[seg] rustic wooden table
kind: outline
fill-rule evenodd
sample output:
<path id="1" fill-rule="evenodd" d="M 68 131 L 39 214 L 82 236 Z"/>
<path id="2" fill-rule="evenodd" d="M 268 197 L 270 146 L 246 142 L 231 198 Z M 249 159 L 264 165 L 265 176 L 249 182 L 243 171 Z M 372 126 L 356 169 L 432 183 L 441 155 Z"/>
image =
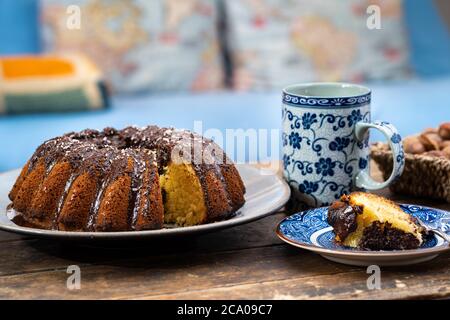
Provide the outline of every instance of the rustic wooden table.
<path id="1" fill-rule="evenodd" d="M 383 268 L 381 274 L 381 290 L 368 290 L 366 283 L 368 276 L 365 268 L 347 266 L 328 261 L 313 253 L 290 246 L 280 241 L 276 236 L 274 230 L 278 222 L 286 216 L 286 212 L 280 212 L 255 222 L 214 233 L 174 242 L 123 243 L 114 248 L 81 246 L 34 239 L 0 231 L 0 298 L 13 299 L 229 299 L 398 299 L 421 298 L 450 298 L 450 251 L 432 261 L 414 266 L 397 268 Z M 81 289 L 69 290 L 66 285 L 68 265 L 79 265 L 81 272 Z M 406 203 L 415 203 L 450 209 L 450 204 L 390 195 L 385 189 L 381 194 Z"/>

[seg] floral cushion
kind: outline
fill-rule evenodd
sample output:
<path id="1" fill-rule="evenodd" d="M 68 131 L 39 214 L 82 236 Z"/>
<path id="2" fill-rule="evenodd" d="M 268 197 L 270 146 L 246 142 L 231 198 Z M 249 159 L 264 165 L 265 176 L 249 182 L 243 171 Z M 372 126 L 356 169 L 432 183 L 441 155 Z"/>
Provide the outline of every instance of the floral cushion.
<path id="1" fill-rule="evenodd" d="M 190 90 L 199 91 L 222 87 L 223 79 L 220 50 L 216 27 L 217 23 L 217 13 L 215 0 L 126 0 L 41 0 L 44 46 L 46 51 L 82 51 L 98 64 L 116 91 L 125 92 L 173 90 Z M 80 9 L 81 22 L 79 30 L 70 18 L 74 17 L 73 5 Z"/>
<path id="2" fill-rule="evenodd" d="M 340 81 L 359 82 L 378 79 L 403 78 L 408 76 L 408 52 L 403 27 L 402 0 L 352 0 L 340 1 L 318 0 L 224 0 L 228 20 L 229 46 L 234 65 L 233 70 L 233 83 L 235 88 L 243 90 L 248 89 L 278 89 L 288 84 L 313 81 Z M 365 12 L 370 4 L 379 5 L 381 14 L 381 29 L 368 29 L 367 20 L 370 15 Z"/>

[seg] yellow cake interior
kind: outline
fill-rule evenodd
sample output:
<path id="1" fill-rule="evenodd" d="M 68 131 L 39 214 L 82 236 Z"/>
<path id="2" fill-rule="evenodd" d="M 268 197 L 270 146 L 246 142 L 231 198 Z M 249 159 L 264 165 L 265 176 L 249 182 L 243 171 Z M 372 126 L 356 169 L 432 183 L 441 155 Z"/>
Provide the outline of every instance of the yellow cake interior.
<path id="1" fill-rule="evenodd" d="M 165 209 L 164 219 L 165 223 L 176 223 L 177 225 L 186 226 L 197 225 L 205 220 L 207 211 L 205 204 L 202 188 L 198 177 L 191 164 L 169 164 L 165 170 L 164 174 L 160 175 L 160 185 L 162 189 L 164 197 L 164 211 Z"/>
<path id="2" fill-rule="evenodd" d="M 392 227 L 413 235 L 418 238 L 420 243 L 422 243 L 422 235 L 416 224 L 412 221 L 411 217 L 402 210 L 398 205 L 391 201 L 372 194 L 359 192 L 351 193 L 349 205 L 354 206 L 359 206 L 363 207 L 363 213 L 357 216 L 357 229 L 348 235 L 343 242 L 344 245 L 352 247 L 357 247 L 362 236 L 365 228 L 370 226 L 373 222 L 377 221 L 381 223 L 389 223 Z"/>

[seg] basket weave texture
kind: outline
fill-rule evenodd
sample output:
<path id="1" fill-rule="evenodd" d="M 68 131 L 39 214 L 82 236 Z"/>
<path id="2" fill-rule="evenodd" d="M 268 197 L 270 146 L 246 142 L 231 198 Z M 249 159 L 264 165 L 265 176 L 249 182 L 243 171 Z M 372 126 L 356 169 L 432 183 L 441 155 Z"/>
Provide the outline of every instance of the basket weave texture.
<path id="1" fill-rule="evenodd" d="M 396 193 L 413 196 L 430 198 L 432 199 L 443 200 L 450 203 L 450 160 L 445 158 L 441 158 L 420 154 L 411 154 L 405 153 L 405 168 L 401 177 L 390 186 L 391 191 Z M 371 146 L 371 157 L 378 165 L 385 179 L 391 174 L 393 166 L 393 156 L 388 145 L 383 143 L 377 143 Z"/>

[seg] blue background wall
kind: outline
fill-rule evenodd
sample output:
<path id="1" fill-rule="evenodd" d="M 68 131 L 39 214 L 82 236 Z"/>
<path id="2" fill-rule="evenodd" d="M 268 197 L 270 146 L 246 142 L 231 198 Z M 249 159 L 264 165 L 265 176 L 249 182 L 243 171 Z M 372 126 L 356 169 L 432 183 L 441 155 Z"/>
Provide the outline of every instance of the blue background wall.
<path id="1" fill-rule="evenodd" d="M 34 53 L 39 51 L 39 26 L 38 1 L 34 0 L 0 0 L 0 54 L 29 53 Z"/>

